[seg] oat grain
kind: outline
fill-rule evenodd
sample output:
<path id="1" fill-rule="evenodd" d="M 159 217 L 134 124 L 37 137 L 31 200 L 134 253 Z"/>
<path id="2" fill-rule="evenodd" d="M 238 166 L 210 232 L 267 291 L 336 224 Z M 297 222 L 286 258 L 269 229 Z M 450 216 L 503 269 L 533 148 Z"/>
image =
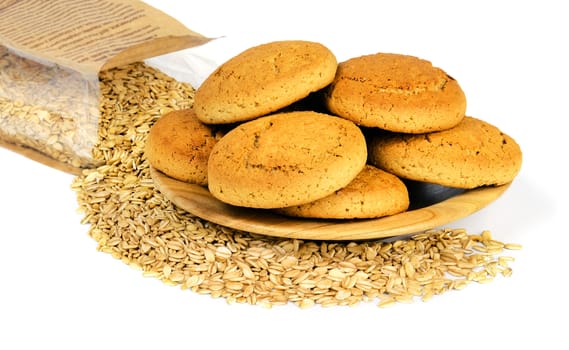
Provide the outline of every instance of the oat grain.
<path id="1" fill-rule="evenodd" d="M 278 238 L 238 231 L 207 222 L 178 208 L 154 188 L 143 151 L 146 136 L 151 125 L 163 114 L 171 110 L 191 107 L 193 100 L 194 89 L 140 63 L 108 71 L 102 79 L 103 106 L 102 125 L 93 155 L 102 165 L 85 171 L 74 179 L 72 186 L 92 238 L 98 242 L 98 249 L 130 265 L 142 274 L 196 293 L 226 299 L 228 303 L 249 303 L 269 308 L 275 305 L 294 304 L 303 309 L 317 305 L 324 307 L 357 305 L 362 302 L 376 301 L 380 307 L 428 299 L 449 291 L 463 289 L 472 282 L 487 283 L 500 276 L 510 276 L 512 257 L 500 256 L 502 249 L 520 249 L 521 245 L 500 243 L 487 232 L 472 235 L 463 229 L 436 229 L 399 239 L 353 242 L 333 242 Z"/>

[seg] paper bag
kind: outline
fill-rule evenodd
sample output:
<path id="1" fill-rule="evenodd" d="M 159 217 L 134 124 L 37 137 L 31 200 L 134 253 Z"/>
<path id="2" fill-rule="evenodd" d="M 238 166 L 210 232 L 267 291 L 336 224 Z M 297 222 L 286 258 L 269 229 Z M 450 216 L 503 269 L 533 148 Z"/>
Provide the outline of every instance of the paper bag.
<path id="1" fill-rule="evenodd" d="M 77 174 L 81 169 L 96 166 L 91 151 L 98 141 L 100 92 L 99 87 L 99 75 L 101 71 L 130 64 L 152 57 L 204 44 L 211 40 L 189 29 L 170 16 L 142 2 L 131 0 L 61 0 L 39 1 L 0 0 L 0 145 L 56 168 Z"/>

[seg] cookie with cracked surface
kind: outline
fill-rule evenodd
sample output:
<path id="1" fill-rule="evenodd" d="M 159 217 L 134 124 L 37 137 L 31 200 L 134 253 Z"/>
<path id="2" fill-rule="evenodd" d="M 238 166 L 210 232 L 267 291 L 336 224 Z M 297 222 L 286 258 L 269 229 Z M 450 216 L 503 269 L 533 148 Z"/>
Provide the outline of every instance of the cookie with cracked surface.
<path id="1" fill-rule="evenodd" d="M 156 169 L 173 178 L 185 182 L 202 185 L 207 185 L 207 162 L 213 147 L 221 137 L 223 133 L 199 121 L 192 109 L 184 109 L 168 112 L 159 118 L 150 129 L 145 147 L 145 155 L 150 164 Z"/>
<path id="2" fill-rule="evenodd" d="M 437 184 L 450 187 L 469 189 L 487 185 L 501 185 L 511 182 L 520 171 L 522 162 L 522 150 L 516 141 L 496 127 L 482 120 L 467 116 L 456 126 L 448 130 L 417 135 L 384 132 L 367 135 L 368 141 L 369 162 L 379 168 L 394 174 L 401 178 Z"/>
<path id="3" fill-rule="evenodd" d="M 345 187 L 322 199 L 302 205 L 278 209 L 276 211 L 287 216 L 324 219 L 363 219 L 376 218 L 401 213 L 408 209 L 410 202 L 406 185 L 396 176 L 367 164 L 365 167 L 352 182 Z"/>
<path id="4" fill-rule="evenodd" d="M 439 68 L 432 65 L 429 61 L 408 55 L 385 53 L 379 53 L 352 58 L 340 63 L 334 81 L 326 90 L 326 106 L 332 113 L 353 121 L 360 126 L 375 127 L 395 132 L 410 133 L 424 133 L 448 129 L 459 123 L 465 115 L 466 107 L 466 97 L 458 82 Z"/>
<path id="5" fill-rule="evenodd" d="M 367 158 L 366 140 L 361 131 L 354 123 L 345 119 L 325 114 L 309 111 L 278 113 L 258 118 L 241 124 L 230 131 L 216 144 L 210 156 L 208 166 L 208 188 L 213 196 L 223 202 L 238 206 L 271 209 L 304 204 L 327 196 L 349 184 L 365 166 Z"/>
<path id="6" fill-rule="evenodd" d="M 336 57 L 326 46 L 315 42 L 299 40 L 270 42 L 249 48 L 225 62 L 206 78 L 195 94 L 194 105 L 198 118 L 203 122 L 209 124 L 226 124 L 246 121 L 275 112 L 327 86 L 334 78 L 337 67 Z"/>

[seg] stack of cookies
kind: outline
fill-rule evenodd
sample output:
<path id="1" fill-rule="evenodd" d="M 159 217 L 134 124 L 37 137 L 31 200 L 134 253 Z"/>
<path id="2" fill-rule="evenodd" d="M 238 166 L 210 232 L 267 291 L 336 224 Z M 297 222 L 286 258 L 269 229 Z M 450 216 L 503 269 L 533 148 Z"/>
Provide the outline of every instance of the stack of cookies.
<path id="1" fill-rule="evenodd" d="M 196 91 L 193 109 L 165 113 L 152 127 L 147 141 L 146 154 L 151 165 L 169 176 L 185 182 L 206 186 L 215 198 L 230 205 L 272 210 L 287 216 L 328 219 L 366 219 L 398 214 L 409 209 L 410 201 L 407 180 L 463 189 L 506 184 L 513 180 L 521 168 L 522 154 L 516 141 L 487 122 L 466 115 L 466 97 L 457 81 L 428 61 L 407 55 L 380 53 L 357 57 L 338 63 L 334 54 L 322 44 L 308 41 L 292 40 L 271 42 L 248 49 L 219 66 Z"/>

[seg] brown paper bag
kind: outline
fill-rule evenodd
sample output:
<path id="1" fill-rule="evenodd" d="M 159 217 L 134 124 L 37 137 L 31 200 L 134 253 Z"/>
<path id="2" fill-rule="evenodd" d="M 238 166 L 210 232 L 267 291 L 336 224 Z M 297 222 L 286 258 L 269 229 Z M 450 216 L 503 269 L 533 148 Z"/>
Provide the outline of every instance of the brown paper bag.
<path id="1" fill-rule="evenodd" d="M 0 0 L 0 145 L 18 152 L 33 159 L 68 172 L 77 173 L 82 169 L 95 166 L 91 152 L 97 141 L 99 124 L 99 75 L 101 71 L 122 66 L 156 56 L 203 44 L 211 40 L 187 28 L 178 21 L 164 13 L 142 2 L 134 0 L 65 0 L 35 1 Z"/>

